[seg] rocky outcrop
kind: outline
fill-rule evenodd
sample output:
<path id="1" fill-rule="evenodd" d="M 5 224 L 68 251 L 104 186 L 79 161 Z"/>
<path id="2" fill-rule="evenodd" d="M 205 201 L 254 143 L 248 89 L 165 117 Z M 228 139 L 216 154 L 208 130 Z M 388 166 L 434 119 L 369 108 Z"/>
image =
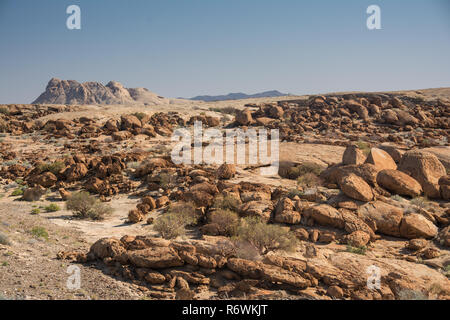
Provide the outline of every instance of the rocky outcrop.
<path id="1" fill-rule="evenodd" d="M 106 86 L 97 82 L 86 82 L 82 83 L 72 80 L 61 80 L 53 77 L 48 83 L 46 89 L 33 103 L 40 104 L 61 104 L 74 105 L 103 104 L 107 105 L 114 104 L 143 104 L 154 105 L 170 103 L 170 100 L 157 95 L 143 88 L 128 89 L 118 82 L 114 81 L 110 81 Z"/>
<path id="2" fill-rule="evenodd" d="M 404 173 L 400 171 L 396 170 L 383 170 L 378 173 L 377 178 L 377 183 L 382 187 L 399 195 L 403 195 L 413 197 L 419 196 L 422 192 L 422 188 L 420 184 L 416 180 Z"/>
<path id="3" fill-rule="evenodd" d="M 404 154 L 401 161 L 400 161 L 398 169 L 412 177 L 420 183 L 426 196 L 433 198 L 440 198 L 439 181 L 441 177 L 446 175 L 446 171 L 445 168 L 435 155 L 421 151 L 409 151 Z"/>

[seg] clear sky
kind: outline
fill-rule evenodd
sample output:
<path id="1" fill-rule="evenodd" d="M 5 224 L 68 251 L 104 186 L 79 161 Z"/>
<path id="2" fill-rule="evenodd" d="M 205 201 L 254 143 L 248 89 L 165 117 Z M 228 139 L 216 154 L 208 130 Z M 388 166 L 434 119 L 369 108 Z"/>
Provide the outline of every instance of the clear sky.
<path id="1" fill-rule="evenodd" d="M 0 0 L 0 103 L 30 103 L 43 91 L 50 78 L 71 79 L 79 82 L 116 80 L 128 87 L 143 87 L 167 97 L 189 97 L 205 94 L 213 95 L 234 92 L 254 93 L 269 90 L 300 94 L 355 90 L 373 91 L 438 87 L 450 87 L 450 0 L 181 0 Z M 66 7 L 75 3 L 81 7 L 81 30 L 68 30 L 66 26 Z M 382 30 L 368 30 L 366 26 L 366 8 L 372 4 L 380 5 Z"/>

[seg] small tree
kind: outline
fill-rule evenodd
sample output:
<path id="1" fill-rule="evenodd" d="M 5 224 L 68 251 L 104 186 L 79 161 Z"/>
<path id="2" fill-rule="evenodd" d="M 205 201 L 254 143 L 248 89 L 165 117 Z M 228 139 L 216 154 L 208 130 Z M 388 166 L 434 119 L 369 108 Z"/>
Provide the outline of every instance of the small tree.
<path id="1" fill-rule="evenodd" d="M 297 244 L 297 239 L 290 231 L 278 225 L 271 224 L 267 224 L 258 217 L 248 217 L 241 220 L 241 223 L 237 229 L 235 239 L 237 241 L 245 241 L 251 244 L 259 250 L 263 255 L 272 250 L 276 250 L 293 251 Z"/>
<path id="2" fill-rule="evenodd" d="M 215 224 L 219 227 L 220 233 L 226 235 L 231 236 L 236 234 L 237 229 L 239 225 L 239 217 L 237 213 L 230 210 L 226 210 L 220 209 L 211 213 L 210 218 L 210 223 Z"/>
<path id="3" fill-rule="evenodd" d="M 113 210 L 110 206 L 103 203 L 93 196 L 91 196 L 88 192 L 82 191 L 72 195 L 67 201 L 66 204 L 67 210 L 72 211 L 74 216 L 80 218 L 89 218 L 95 220 L 104 220 L 105 216 L 111 214 Z"/>
<path id="4" fill-rule="evenodd" d="M 170 206 L 167 213 L 164 214 L 157 218 L 153 226 L 154 230 L 158 232 L 163 238 L 168 239 L 172 239 L 184 234 L 188 225 L 192 225 L 197 223 L 199 217 L 196 214 L 195 207 L 192 203 L 188 202 L 182 202 Z"/>

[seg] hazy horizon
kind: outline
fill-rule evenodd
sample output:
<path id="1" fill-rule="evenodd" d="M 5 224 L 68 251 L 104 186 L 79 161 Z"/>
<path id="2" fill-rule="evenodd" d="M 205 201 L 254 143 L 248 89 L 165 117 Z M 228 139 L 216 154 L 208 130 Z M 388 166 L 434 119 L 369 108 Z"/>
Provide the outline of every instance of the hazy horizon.
<path id="1" fill-rule="evenodd" d="M 297 95 L 352 91 L 390 91 L 450 87 L 450 0 L 379 1 L 349 0 L 342 3 L 323 0 L 314 1 L 282 0 L 215 1 L 197 0 L 150 1 L 136 0 L 132 2 L 114 1 L 64 1 L 0 0 L 0 39 L 3 45 L 0 51 L 0 103 L 30 103 L 41 94 L 52 77 L 80 82 L 95 81 L 105 84 L 112 79 L 118 81 L 128 88 L 144 87 L 162 96 L 188 98 L 205 95 L 214 96 L 240 92 L 250 94 L 273 90 Z M 382 30 L 368 30 L 366 26 L 366 8 L 374 3 L 381 7 Z M 81 7 L 81 30 L 66 29 L 66 8 L 73 3 Z"/>

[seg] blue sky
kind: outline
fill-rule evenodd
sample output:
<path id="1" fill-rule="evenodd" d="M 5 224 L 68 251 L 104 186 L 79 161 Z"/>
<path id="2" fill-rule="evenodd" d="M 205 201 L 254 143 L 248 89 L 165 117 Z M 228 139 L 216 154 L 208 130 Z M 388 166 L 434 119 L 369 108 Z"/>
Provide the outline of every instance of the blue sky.
<path id="1" fill-rule="evenodd" d="M 254 93 L 273 89 L 296 94 L 320 93 L 351 90 L 373 91 L 438 87 L 450 87 L 450 0 L 312 0 L 306 1 L 294 0 L 92 0 L 0 0 L 0 103 L 30 103 L 43 91 L 50 78 L 73 79 L 81 82 L 118 80 L 127 87 L 145 87 L 161 95 L 171 97 L 189 97 L 205 94 L 213 95 L 234 92 Z M 366 7 L 374 3 L 381 7 L 382 30 L 367 30 L 366 25 Z M 81 30 L 67 30 L 66 25 L 66 7 L 75 3 L 81 7 Z"/>

